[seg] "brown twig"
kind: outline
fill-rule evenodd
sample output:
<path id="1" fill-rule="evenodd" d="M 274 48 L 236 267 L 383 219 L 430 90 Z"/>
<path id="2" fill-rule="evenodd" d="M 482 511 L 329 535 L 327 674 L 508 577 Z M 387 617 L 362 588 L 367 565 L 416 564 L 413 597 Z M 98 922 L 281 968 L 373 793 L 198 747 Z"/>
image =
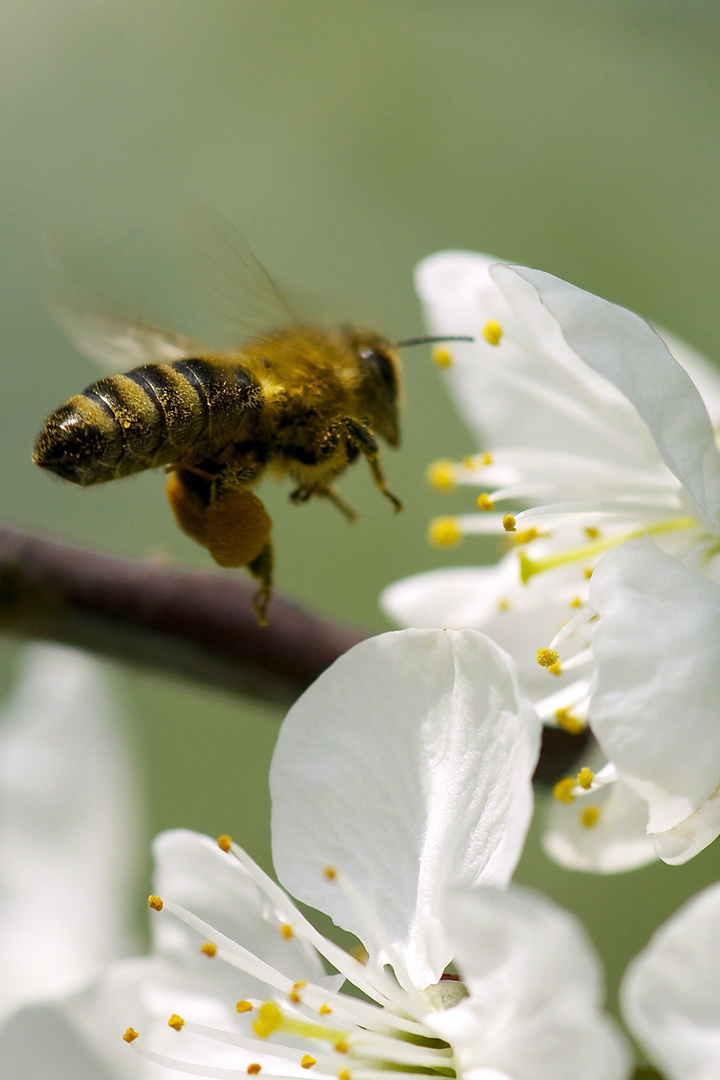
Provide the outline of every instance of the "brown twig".
<path id="1" fill-rule="evenodd" d="M 270 624 L 260 628 L 251 605 L 256 586 L 231 575 L 186 570 L 163 563 L 125 558 L 59 542 L 0 525 L 0 631 L 18 636 L 40 638 L 88 649 L 103 656 L 140 665 L 281 705 L 290 704 L 340 655 L 366 637 L 367 633 L 316 615 L 278 596 L 273 597 Z M 553 781 L 568 768 L 583 748 L 583 740 L 557 729 L 547 729 L 536 777 L 543 782 Z"/>

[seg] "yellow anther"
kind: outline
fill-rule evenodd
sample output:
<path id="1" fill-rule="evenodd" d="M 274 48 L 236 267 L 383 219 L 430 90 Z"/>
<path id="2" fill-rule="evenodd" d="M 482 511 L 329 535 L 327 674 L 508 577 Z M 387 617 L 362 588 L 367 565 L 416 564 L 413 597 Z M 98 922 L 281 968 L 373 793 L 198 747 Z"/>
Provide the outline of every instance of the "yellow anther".
<path id="1" fill-rule="evenodd" d="M 343 1039 L 339 1039 L 334 1045 L 336 1052 L 341 1053 L 347 1053 L 349 1048 L 347 1042 Z"/>
<path id="2" fill-rule="evenodd" d="M 577 776 L 577 784 L 585 790 L 590 790 L 594 778 L 594 774 L 592 770 L 584 766 L 579 772 Z"/>
<path id="3" fill-rule="evenodd" d="M 482 511 L 492 511 L 495 507 L 495 503 L 487 492 L 482 492 L 477 499 L 477 506 Z"/>
<path id="4" fill-rule="evenodd" d="M 338 1072 L 337 1076 L 339 1080 L 350 1080 L 351 1075 L 349 1069 L 343 1069 Z"/>
<path id="5" fill-rule="evenodd" d="M 567 733 L 575 735 L 580 733 L 585 730 L 585 724 L 579 719 L 571 714 L 568 708 L 559 708 L 556 712 L 556 718 L 558 726 Z"/>
<path id="6" fill-rule="evenodd" d="M 258 1036 L 262 1038 L 266 1038 L 276 1030 L 280 1025 L 282 1021 L 282 1014 L 280 1009 L 275 1002 L 267 1001 L 262 1004 L 259 1009 L 257 1018 L 253 1023 L 253 1029 Z"/>
<path id="7" fill-rule="evenodd" d="M 179 1032 L 183 1027 L 185 1022 L 181 1017 L 174 1013 L 171 1016 L 168 1021 L 168 1026 L 175 1030 Z"/>
<path id="8" fill-rule="evenodd" d="M 217 951 L 217 947 L 214 943 L 206 942 L 202 945 L 200 950 L 201 954 L 205 955 L 211 958 L 216 956 Z"/>
<path id="9" fill-rule="evenodd" d="M 489 319 L 483 328 L 482 333 L 487 342 L 492 345 L 498 345 L 502 336 L 502 329 L 499 323 L 493 319 Z"/>
<path id="10" fill-rule="evenodd" d="M 600 816 L 600 810 L 598 806 L 592 805 L 586 807 L 582 812 L 580 816 L 581 823 L 584 827 L 589 828 L 593 827 L 597 822 Z"/>
<path id="11" fill-rule="evenodd" d="M 490 466 L 493 462 L 493 457 L 491 453 L 486 451 L 482 454 L 481 461 L 482 466 Z"/>
<path id="12" fill-rule="evenodd" d="M 575 596 L 570 602 L 570 608 L 578 608 L 582 606 L 582 601 L 579 596 Z"/>
<path id="13" fill-rule="evenodd" d="M 593 572 L 593 568 L 591 567 L 586 567 L 583 572 L 584 573 L 584 577 L 589 580 L 592 576 Z"/>
<path id="14" fill-rule="evenodd" d="M 130 1043 L 139 1037 L 139 1033 L 134 1029 L 129 1026 L 123 1034 L 122 1038 L 126 1043 Z"/>
<path id="15" fill-rule="evenodd" d="M 559 654 L 554 650 L 550 648 L 539 648 L 537 651 L 537 663 L 541 666 L 549 669 L 559 662 Z"/>
<path id="16" fill-rule="evenodd" d="M 562 672 L 560 661 L 559 660 L 554 663 L 549 664 L 547 668 L 548 672 L 555 676 L 561 676 Z"/>
<path id="17" fill-rule="evenodd" d="M 217 838 L 218 845 L 220 849 L 227 853 L 231 850 L 232 839 L 228 834 L 224 834 Z"/>
<path id="18" fill-rule="evenodd" d="M 432 357 L 435 364 L 440 368 L 448 368 L 452 366 L 453 360 L 451 353 L 446 348 L 440 347 L 435 347 L 432 351 Z"/>
<path id="19" fill-rule="evenodd" d="M 426 471 L 426 480 L 428 485 L 439 491 L 448 491 L 452 490 L 457 486 L 455 476 L 456 463 L 448 459 L 443 459 L 432 462 L 428 467 Z"/>
<path id="20" fill-rule="evenodd" d="M 330 1006 L 324 1003 L 319 1007 L 318 1012 L 321 1015 L 326 1015 L 331 1014 L 332 1010 Z"/>
<path id="21" fill-rule="evenodd" d="M 294 990 L 297 991 L 307 986 L 307 982 L 304 980 L 294 982 Z"/>
<path id="22" fill-rule="evenodd" d="M 553 788 L 553 795 L 559 801 L 567 804 L 572 803 L 575 799 L 573 792 L 576 782 L 574 777 L 569 776 L 558 781 Z"/>
<path id="23" fill-rule="evenodd" d="M 258 1063 L 252 1063 L 247 1066 L 247 1070 L 246 1070 L 249 1075 L 258 1075 L 261 1071 L 261 1065 Z"/>
<path id="24" fill-rule="evenodd" d="M 298 1005 L 302 1000 L 300 994 L 295 990 L 293 990 L 288 993 L 289 1000 Z"/>
<path id="25" fill-rule="evenodd" d="M 540 535 L 538 531 L 535 527 L 531 527 L 518 533 L 511 537 L 512 543 L 515 545 L 521 545 L 529 543 Z"/>
<path id="26" fill-rule="evenodd" d="M 516 519 L 511 513 L 507 513 L 502 519 L 502 523 L 503 529 L 507 532 L 516 532 Z"/>
<path id="27" fill-rule="evenodd" d="M 437 518 L 432 521 L 429 527 L 428 538 L 433 545 L 441 547 L 452 547 L 457 545 L 461 542 L 463 535 L 457 519 L 446 517 L 444 518 Z"/>
<path id="28" fill-rule="evenodd" d="M 506 611 L 511 610 L 512 605 L 510 601 L 506 598 L 500 598 L 497 603 L 497 607 L 499 611 Z"/>
<path id="29" fill-rule="evenodd" d="M 325 868 L 325 876 L 328 880 L 333 881 L 336 879 L 337 873 L 335 866 L 329 866 Z"/>
<path id="30" fill-rule="evenodd" d="M 462 459 L 462 463 L 463 467 L 470 471 L 475 470 L 478 466 L 478 462 L 476 458 L 472 456 L 467 456 Z"/>
<path id="31" fill-rule="evenodd" d="M 163 907 L 163 901 L 159 896 L 151 895 L 148 898 L 148 906 L 152 909 L 156 911 L 161 911 Z"/>
<path id="32" fill-rule="evenodd" d="M 308 1069 L 315 1065 L 317 1059 L 306 1053 L 302 1058 L 300 1063 L 302 1068 Z"/>
<path id="33" fill-rule="evenodd" d="M 280 931 L 283 937 L 287 939 L 291 939 L 294 936 L 292 928 L 289 923 L 281 924 Z"/>
<path id="34" fill-rule="evenodd" d="M 350 954 L 355 960 L 364 965 L 368 963 L 369 959 L 369 955 L 366 949 L 359 943 L 350 948 Z"/>
<path id="35" fill-rule="evenodd" d="M 600 530 L 595 527 L 588 526 L 584 530 L 585 535 L 591 540 L 597 539 L 600 535 Z"/>
<path id="36" fill-rule="evenodd" d="M 247 1012 L 252 1011 L 253 1008 L 252 1003 L 246 1000 L 242 999 L 237 1002 L 236 1007 L 236 1011 L 239 1013 L 243 1013 Z"/>

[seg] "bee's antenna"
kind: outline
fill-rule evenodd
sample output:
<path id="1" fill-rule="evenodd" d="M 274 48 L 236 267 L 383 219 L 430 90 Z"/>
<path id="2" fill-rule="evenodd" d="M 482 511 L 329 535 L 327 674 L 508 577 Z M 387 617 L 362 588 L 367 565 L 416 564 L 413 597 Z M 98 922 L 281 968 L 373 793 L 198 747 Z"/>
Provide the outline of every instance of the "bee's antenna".
<path id="1" fill-rule="evenodd" d="M 474 342 L 475 338 L 471 336 L 420 336 L 395 342 L 395 347 L 400 348 L 422 344 L 428 344 L 453 341 L 457 341 Z"/>

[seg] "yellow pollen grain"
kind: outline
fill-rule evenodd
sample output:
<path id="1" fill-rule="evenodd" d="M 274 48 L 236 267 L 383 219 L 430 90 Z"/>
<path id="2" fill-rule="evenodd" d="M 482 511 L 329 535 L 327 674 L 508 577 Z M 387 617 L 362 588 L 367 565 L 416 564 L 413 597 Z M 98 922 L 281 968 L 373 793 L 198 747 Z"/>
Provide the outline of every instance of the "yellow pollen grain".
<path id="1" fill-rule="evenodd" d="M 591 540 L 597 539 L 600 535 L 600 530 L 595 527 L 588 526 L 584 530 L 585 535 Z"/>
<path id="2" fill-rule="evenodd" d="M 130 1043 L 139 1037 L 139 1033 L 134 1029 L 129 1026 L 123 1034 L 122 1038 L 126 1043 Z"/>
<path id="3" fill-rule="evenodd" d="M 554 650 L 550 648 L 539 648 L 537 651 L 537 663 L 541 666 L 549 669 L 554 665 L 559 663 L 559 654 Z"/>
<path id="4" fill-rule="evenodd" d="M 321 1015 L 326 1015 L 331 1014 L 332 1010 L 330 1006 L 326 1004 L 322 1004 L 317 1011 Z"/>
<path id="5" fill-rule="evenodd" d="M 180 1016 L 174 1013 L 171 1016 L 168 1021 L 168 1026 L 175 1030 L 179 1032 L 183 1027 L 185 1022 Z"/>
<path id="6" fill-rule="evenodd" d="M 306 1053 L 302 1058 L 300 1064 L 303 1069 L 308 1069 L 315 1065 L 317 1059 Z"/>
<path id="7" fill-rule="evenodd" d="M 292 928 L 289 924 L 286 923 L 281 925 L 280 930 L 283 937 L 287 939 L 291 939 L 294 936 Z"/>
<path id="8" fill-rule="evenodd" d="M 332 881 L 336 879 L 337 873 L 335 866 L 329 866 L 325 868 L 325 876 L 328 880 Z"/>
<path id="9" fill-rule="evenodd" d="M 569 804 L 575 801 L 575 797 L 573 790 L 576 782 L 574 777 L 569 776 L 558 781 L 553 788 L 553 796 L 561 803 Z"/>
<path id="10" fill-rule="evenodd" d="M 432 350 L 432 357 L 436 366 L 440 368 L 448 368 L 452 366 L 453 360 L 452 355 L 447 348 L 437 347 Z"/>
<path id="11" fill-rule="evenodd" d="M 490 319 L 484 326 L 482 332 L 483 336 L 488 343 L 494 346 L 498 345 L 502 336 L 502 329 L 499 323 L 495 319 Z"/>
<path id="12" fill-rule="evenodd" d="M 152 909 L 156 911 L 161 911 L 163 907 L 163 901 L 159 896 L 151 895 L 148 898 L 148 906 Z"/>
<path id="13" fill-rule="evenodd" d="M 454 473 L 455 469 L 455 464 L 452 460 L 443 460 L 433 461 L 428 467 L 426 471 L 426 480 L 429 486 L 440 491 L 448 491 L 452 490 L 457 486 Z"/>
<path id="14" fill-rule="evenodd" d="M 510 512 L 503 517 L 502 522 L 503 529 L 507 532 L 516 532 L 516 519 Z"/>
<path id="15" fill-rule="evenodd" d="M 243 1013 L 247 1012 L 252 1011 L 253 1007 L 251 1002 L 243 999 L 238 1001 L 236 1005 L 236 1011 L 239 1013 Z"/>
<path id="16" fill-rule="evenodd" d="M 217 951 L 217 947 L 214 943 L 206 942 L 202 945 L 200 950 L 201 954 L 205 955 L 211 958 L 216 956 Z"/>
<path id="17" fill-rule="evenodd" d="M 556 712 L 556 720 L 559 727 L 567 733 L 575 735 L 580 733 L 585 730 L 585 724 L 579 719 L 571 714 L 567 708 L 558 708 Z"/>
<path id="18" fill-rule="evenodd" d="M 593 827 L 597 822 L 600 816 L 600 810 L 598 806 L 592 805 L 586 807 L 582 812 L 580 816 L 581 823 L 584 827 L 589 828 Z"/>
<path id="19" fill-rule="evenodd" d="M 482 511 L 492 511 L 495 507 L 495 503 L 489 495 L 488 493 L 484 492 L 477 497 L 477 506 Z"/>
<path id="20" fill-rule="evenodd" d="M 227 853 L 231 850 L 232 839 L 228 834 L 224 834 L 217 838 L 218 845 L 220 849 Z"/>
<path id="21" fill-rule="evenodd" d="M 593 771 L 587 767 L 583 767 L 579 772 L 577 776 L 577 784 L 585 790 L 590 790 L 594 776 Z"/>
<path id="22" fill-rule="evenodd" d="M 593 572 L 593 568 L 591 567 L 586 567 L 583 572 L 585 578 L 589 580 L 592 576 Z"/>
<path id="23" fill-rule="evenodd" d="M 339 1053 L 343 1053 L 343 1054 L 348 1052 L 348 1045 L 346 1041 L 340 1038 L 334 1045 L 334 1049 Z"/>
<path id="24" fill-rule="evenodd" d="M 428 536 L 429 542 L 435 546 L 442 547 L 451 547 L 456 546 L 461 542 L 463 535 L 458 523 L 457 519 L 446 517 L 444 518 L 437 518 L 432 521 L 429 527 Z"/>
<path id="25" fill-rule="evenodd" d="M 261 1065 L 258 1063 L 252 1063 L 247 1066 L 247 1073 L 250 1075 L 257 1075 L 261 1070 Z"/>

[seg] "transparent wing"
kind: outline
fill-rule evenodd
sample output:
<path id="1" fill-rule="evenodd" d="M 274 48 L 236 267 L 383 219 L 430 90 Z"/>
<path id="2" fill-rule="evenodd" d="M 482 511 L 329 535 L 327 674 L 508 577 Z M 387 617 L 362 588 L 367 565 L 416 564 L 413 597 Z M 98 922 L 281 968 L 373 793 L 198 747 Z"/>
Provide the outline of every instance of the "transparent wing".
<path id="1" fill-rule="evenodd" d="M 301 321 L 282 291 L 239 233 L 223 216 L 203 205 L 196 205 L 189 210 L 186 217 L 187 246 L 193 257 L 191 272 L 195 284 L 207 297 L 208 305 L 213 312 L 246 332 L 260 334 L 281 324 Z"/>

